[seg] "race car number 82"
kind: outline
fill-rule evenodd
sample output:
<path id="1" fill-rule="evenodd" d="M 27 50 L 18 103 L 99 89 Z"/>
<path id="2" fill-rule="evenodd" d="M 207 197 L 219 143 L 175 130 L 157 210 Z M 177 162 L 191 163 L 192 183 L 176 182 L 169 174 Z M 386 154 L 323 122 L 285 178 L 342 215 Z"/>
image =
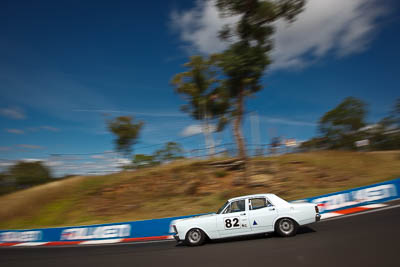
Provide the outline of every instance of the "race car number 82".
<path id="1" fill-rule="evenodd" d="M 239 219 L 239 218 L 234 217 L 236 218 L 228 218 L 224 220 L 225 224 L 225 228 L 229 229 L 232 228 L 240 228 Z"/>

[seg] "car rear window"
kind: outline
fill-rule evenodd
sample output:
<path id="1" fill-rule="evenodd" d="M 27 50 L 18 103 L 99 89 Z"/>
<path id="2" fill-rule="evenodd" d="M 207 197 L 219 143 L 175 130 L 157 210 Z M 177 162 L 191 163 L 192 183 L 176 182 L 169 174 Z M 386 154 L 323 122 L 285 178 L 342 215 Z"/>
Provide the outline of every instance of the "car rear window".
<path id="1" fill-rule="evenodd" d="M 250 199 L 251 206 L 250 204 L 250 206 L 252 210 L 254 210 L 266 207 L 267 207 L 269 203 L 270 204 L 265 198 L 252 198 L 254 199 Z"/>

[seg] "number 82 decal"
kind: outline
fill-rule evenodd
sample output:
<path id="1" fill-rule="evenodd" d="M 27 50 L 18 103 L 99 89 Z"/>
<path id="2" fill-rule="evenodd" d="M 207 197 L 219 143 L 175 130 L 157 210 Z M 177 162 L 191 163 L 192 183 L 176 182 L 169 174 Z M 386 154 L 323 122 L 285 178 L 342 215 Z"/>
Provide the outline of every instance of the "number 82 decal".
<path id="1" fill-rule="evenodd" d="M 226 218 L 224 219 L 224 223 L 225 229 L 240 228 L 239 219 L 239 217 L 234 217 L 230 218 Z"/>

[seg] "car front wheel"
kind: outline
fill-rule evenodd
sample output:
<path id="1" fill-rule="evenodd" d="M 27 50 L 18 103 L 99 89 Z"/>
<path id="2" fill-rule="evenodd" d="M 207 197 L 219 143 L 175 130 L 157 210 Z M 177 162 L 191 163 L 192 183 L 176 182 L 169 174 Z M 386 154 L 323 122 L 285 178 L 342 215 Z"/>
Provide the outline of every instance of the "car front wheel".
<path id="1" fill-rule="evenodd" d="M 275 230 L 280 236 L 285 237 L 293 236 L 296 234 L 297 230 L 297 223 L 293 220 L 289 218 L 281 218 L 276 224 Z"/>
<path id="2" fill-rule="evenodd" d="M 205 240 L 205 234 L 202 230 L 197 228 L 192 228 L 194 229 L 189 230 L 186 236 L 186 237 L 185 241 L 187 245 L 192 246 L 199 246 L 203 244 Z"/>

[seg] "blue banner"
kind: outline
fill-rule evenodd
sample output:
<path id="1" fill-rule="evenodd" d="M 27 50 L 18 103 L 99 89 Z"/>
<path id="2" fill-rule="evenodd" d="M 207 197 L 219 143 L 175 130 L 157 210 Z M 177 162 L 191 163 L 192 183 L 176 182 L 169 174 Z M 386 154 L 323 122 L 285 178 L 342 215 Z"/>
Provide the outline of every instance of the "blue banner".
<path id="1" fill-rule="evenodd" d="M 67 227 L 22 230 L 0 230 L 0 242 L 38 242 L 61 241 L 80 241 L 95 240 L 129 238 L 140 238 L 153 237 L 168 236 L 170 223 L 172 220 L 195 216 L 192 215 L 188 216 L 184 216 L 158 219 L 128 222 L 96 225 Z"/>
<path id="2" fill-rule="evenodd" d="M 318 204 L 321 213 L 329 212 L 333 212 L 338 210 L 355 207 L 363 205 L 386 202 L 392 200 L 398 199 L 400 196 L 400 178 L 398 178 L 393 180 L 376 184 L 328 194 L 304 199 L 303 201 Z"/>

